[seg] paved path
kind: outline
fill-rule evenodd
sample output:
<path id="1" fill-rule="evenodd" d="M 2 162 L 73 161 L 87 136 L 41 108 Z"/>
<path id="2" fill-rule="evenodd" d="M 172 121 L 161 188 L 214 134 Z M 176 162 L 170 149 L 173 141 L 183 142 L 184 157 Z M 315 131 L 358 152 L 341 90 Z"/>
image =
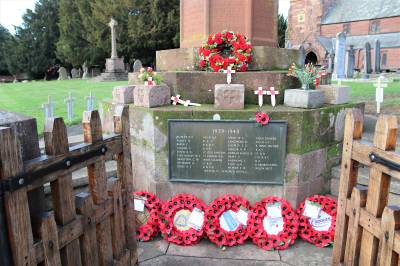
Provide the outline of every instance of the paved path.
<path id="1" fill-rule="evenodd" d="M 270 265 L 274 266 L 293 265 L 303 265 L 307 266 L 330 265 L 332 248 L 318 248 L 299 239 L 296 241 L 295 245 L 284 251 L 278 251 L 268 252 L 258 248 L 249 239 L 244 245 L 228 248 L 222 250 L 206 239 L 202 240 L 198 245 L 186 247 L 178 246 L 169 243 L 160 238 L 147 242 L 140 242 L 138 247 L 139 259 L 139 266 L 183 266 L 187 265 L 194 266 L 247 266 Z"/>

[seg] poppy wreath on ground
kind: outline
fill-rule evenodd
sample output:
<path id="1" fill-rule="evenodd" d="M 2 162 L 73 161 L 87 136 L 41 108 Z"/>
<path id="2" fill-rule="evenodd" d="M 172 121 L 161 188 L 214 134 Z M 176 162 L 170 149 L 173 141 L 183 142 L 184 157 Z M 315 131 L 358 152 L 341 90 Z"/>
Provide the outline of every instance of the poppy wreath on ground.
<path id="1" fill-rule="evenodd" d="M 243 197 L 228 194 L 228 195 L 219 196 L 210 203 L 206 210 L 205 214 L 207 223 L 205 229 L 207 235 L 210 241 L 220 247 L 225 246 L 234 246 L 239 244 L 243 244 L 248 237 L 247 225 L 248 221 L 248 213 L 250 209 L 250 205 L 247 199 L 241 198 Z"/>
<path id="2" fill-rule="evenodd" d="M 204 212 L 206 208 L 204 202 L 193 195 L 189 194 L 177 194 L 168 201 L 164 202 L 162 207 L 160 229 L 163 236 L 167 241 L 179 245 L 192 245 L 198 243 L 203 236 L 204 232 L 205 220 Z"/>
<path id="3" fill-rule="evenodd" d="M 262 249 L 270 251 L 275 250 L 282 250 L 286 249 L 291 245 L 293 245 L 297 237 L 298 225 L 297 214 L 292 208 L 289 202 L 278 197 L 270 196 L 263 199 L 259 202 L 255 203 L 249 215 L 249 224 L 248 228 L 249 234 L 255 244 Z"/>
<path id="4" fill-rule="evenodd" d="M 253 49 L 248 39 L 243 35 L 229 31 L 223 31 L 223 32 L 210 35 L 208 38 L 207 43 L 202 46 L 199 50 L 199 56 L 200 58 L 199 65 L 202 70 L 218 72 L 227 69 L 229 65 L 234 70 L 241 72 L 247 71 L 249 62 L 251 63 L 253 55 Z"/>
<path id="5" fill-rule="evenodd" d="M 144 208 L 142 212 L 137 210 L 136 221 L 137 226 L 136 231 L 136 239 L 143 241 L 148 241 L 155 237 L 159 231 L 160 219 L 161 209 L 162 205 L 160 199 L 150 192 L 139 191 L 134 193 L 135 201 L 140 200 L 144 200 Z"/>
<path id="6" fill-rule="evenodd" d="M 308 198 L 298 206 L 297 213 L 299 217 L 299 234 L 301 238 L 313 244 L 318 247 L 325 247 L 333 244 L 335 231 L 336 220 L 337 206 L 337 202 L 333 198 L 317 195 L 315 195 Z M 318 218 L 314 219 L 304 215 L 305 214 L 306 204 L 316 206 L 321 209 L 318 213 Z M 319 205 L 315 205 L 315 203 Z"/>

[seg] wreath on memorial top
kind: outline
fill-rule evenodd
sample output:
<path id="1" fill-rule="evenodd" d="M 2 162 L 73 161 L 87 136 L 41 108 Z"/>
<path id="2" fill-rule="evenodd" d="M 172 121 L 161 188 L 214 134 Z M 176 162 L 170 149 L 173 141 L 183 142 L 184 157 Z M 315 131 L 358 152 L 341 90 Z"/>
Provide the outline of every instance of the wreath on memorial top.
<path id="1" fill-rule="evenodd" d="M 233 70 L 243 72 L 247 71 L 249 62 L 251 63 L 253 55 L 253 49 L 248 39 L 243 35 L 229 31 L 223 31 L 220 33 L 213 34 L 208 37 L 207 43 L 202 46 L 199 50 L 199 54 L 200 58 L 199 65 L 201 69 L 208 71 L 218 72 L 231 66 Z"/>
<path id="2" fill-rule="evenodd" d="M 303 239 L 313 244 L 318 247 L 325 247 L 333 244 L 335 231 L 337 207 L 337 202 L 332 198 L 325 196 L 315 195 L 308 198 L 300 204 L 297 210 L 297 213 L 299 217 L 299 236 Z"/>
<path id="3" fill-rule="evenodd" d="M 136 239 L 143 241 L 148 241 L 155 237 L 159 231 L 161 207 L 161 203 L 160 199 L 150 192 L 139 191 L 134 193 L 135 209 L 137 211 L 136 218 Z M 136 206 L 140 204 L 142 206 Z"/>
<path id="4" fill-rule="evenodd" d="M 274 250 L 283 250 L 294 244 L 297 237 L 298 225 L 297 214 L 292 208 L 289 202 L 278 197 L 270 196 L 254 204 L 253 210 L 249 213 L 249 223 L 248 228 L 249 234 L 253 242 L 259 247 L 265 250 L 271 251 Z"/>
<path id="5" fill-rule="evenodd" d="M 228 194 L 228 195 L 219 196 L 210 203 L 206 210 L 206 218 L 207 222 L 205 229 L 207 235 L 210 241 L 220 247 L 225 246 L 234 246 L 239 244 L 243 244 L 248 237 L 247 225 L 248 219 L 248 213 L 250 209 L 250 204 L 247 199 L 237 196 Z"/>
<path id="6" fill-rule="evenodd" d="M 164 202 L 162 209 L 160 229 L 163 236 L 167 241 L 179 245 L 192 245 L 198 243 L 204 235 L 205 218 L 204 213 L 206 206 L 203 201 L 190 194 L 177 194 L 168 201 Z"/>

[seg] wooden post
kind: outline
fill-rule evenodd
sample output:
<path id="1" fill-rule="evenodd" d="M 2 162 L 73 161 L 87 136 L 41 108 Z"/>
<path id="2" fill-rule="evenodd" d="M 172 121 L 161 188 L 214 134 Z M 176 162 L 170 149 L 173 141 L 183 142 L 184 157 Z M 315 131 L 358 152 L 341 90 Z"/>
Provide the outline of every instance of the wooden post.
<path id="1" fill-rule="evenodd" d="M 58 236 L 57 226 L 55 222 L 54 217 L 51 213 L 47 213 L 43 215 L 40 226 L 40 236 L 42 240 L 44 251 L 44 263 L 46 266 L 61 265 L 61 260 L 59 251 Z M 72 264 L 63 264 L 66 265 L 74 265 Z"/>
<path id="2" fill-rule="evenodd" d="M 348 223 L 348 218 L 346 215 L 346 205 L 347 199 L 350 195 L 354 187 L 357 183 L 358 163 L 352 159 L 353 139 L 360 139 L 362 135 L 363 123 L 363 116 L 360 110 L 356 109 L 350 111 L 346 114 L 345 125 L 342 160 L 340 182 L 338 201 L 338 207 L 335 236 L 335 243 L 333 248 L 332 265 L 339 265 L 344 259 L 346 244 L 346 239 Z"/>
<path id="3" fill-rule="evenodd" d="M 388 200 L 390 181 L 390 177 L 379 170 L 373 165 L 372 165 L 369 176 L 368 191 L 366 209 L 371 214 L 376 217 L 381 217 L 384 208 L 387 204 Z M 383 115 L 379 117 L 376 126 L 374 140 L 374 146 L 384 151 L 389 151 L 394 150 L 396 146 L 397 130 L 397 118 L 394 116 L 387 116 Z M 379 242 L 377 238 L 365 229 L 362 236 L 360 258 L 360 265 L 371 266 L 376 265 L 378 252 Z"/>
<path id="4" fill-rule="evenodd" d="M 75 199 L 73 191 L 72 174 L 66 174 L 66 175 L 58 177 L 55 181 L 51 182 L 51 187 L 53 202 L 53 206 L 56 223 L 61 226 L 68 224 L 76 218 L 75 205 Z M 69 152 L 69 147 L 66 127 L 62 118 L 49 118 L 45 124 L 44 136 L 46 155 L 53 156 L 62 155 Z M 81 265 L 81 261 L 79 240 L 75 239 L 61 250 L 61 259 L 63 265 Z"/>
<path id="5" fill-rule="evenodd" d="M 11 193 L 7 192 L 5 195 L 4 200 L 6 215 L 8 223 L 9 238 L 13 259 L 14 265 L 19 266 L 23 266 L 36 265 L 35 259 L 33 255 L 33 237 L 26 188 L 22 188 Z M 23 166 L 21 151 L 17 139 L 11 128 L 0 127 L 0 180 L 6 180 L 23 172 Z"/>
<path id="6" fill-rule="evenodd" d="M 108 198 L 107 193 L 107 178 L 104 160 L 88 165 L 89 189 L 94 203 L 98 205 L 105 204 Z M 106 217 L 105 219 L 97 224 L 96 232 L 97 236 L 98 245 L 99 265 L 106 266 L 113 264 L 113 256 L 111 232 L 110 217 Z M 83 120 L 84 142 L 91 144 L 96 143 L 103 140 L 102 133 L 102 128 L 100 118 L 98 111 L 85 111 L 83 115 Z"/>
<path id="7" fill-rule="evenodd" d="M 134 184 L 133 179 L 132 168 L 131 151 L 130 134 L 129 111 L 129 107 L 118 105 L 116 108 L 114 119 L 114 132 L 122 135 L 123 153 L 117 156 L 117 175 L 122 181 L 122 188 L 126 193 L 125 197 L 127 200 L 127 205 L 125 209 L 125 214 L 126 242 L 131 253 L 131 263 L 132 265 L 136 264 L 137 260 L 136 224 L 136 215 L 134 211 L 133 200 Z"/>
<path id="8" fill-rule="evenodd" d="M 350 266 L 353 265 L 355 266 L 358 265 L 358 259 L 359 257 L 362 232 L 362 228 L 359 223 L 360 219 L 360 208 L 365 207 L 367 195 L 367 188 L 365 187 L 358 186 L 353 188 L 351 199 L 351 212 L 348 225 L 348 229 L 346 246 L 345 257 L 345 263 Z"/>
<path id="9" fill-rule="evenodd" d="M 397 265 L 399 263 L 398 254 L 394 255 L 393 248 L 395 236 L 395 230 L 398 230 L 400 227 L 400 206 L 390 206 L 385 208 L 382 217 L 382 224 L 381 222 L 382 230 L 382 235 L 380 239 L 380 265 L 385 266 Z"/>

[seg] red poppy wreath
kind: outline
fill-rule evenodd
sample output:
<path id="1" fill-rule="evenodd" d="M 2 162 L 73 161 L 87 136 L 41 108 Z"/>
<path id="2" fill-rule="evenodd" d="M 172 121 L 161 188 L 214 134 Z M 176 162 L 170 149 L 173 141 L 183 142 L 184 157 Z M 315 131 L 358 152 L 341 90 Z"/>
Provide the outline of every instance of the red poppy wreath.
<path id="1" fill-rule="evenodd" d="M 318 247 L 325 247 L 333 244 L 334 238 L 336 221 L 337 203 L 334 199 L 325 196 L 315 195 L 308 198 L 300 204 L 297 210 L 297 213 L 299 217 L 299 234 L 301 238 L 313 244 Z"/>
<path id="2" fill-rule="evenodd" d="M 207 43 L 202 46 L 199 50 L 199 56 L 200 58 L 199 65 L 202 70 L 218 72 L 225 69 L 229 66 L 231 66 L 233 70 L 244 72 L 248 70 L 248 65 L 252 60 L 252 53 L 253 49 L 248 39 L 243 35 L 229 31 L 223 31 L 223 32 L 210 35 L 208 38 Z"/>
<path id="3" fill-rule="evenodd" d="M 255 204 L 249 215 L 249 233 L 252 240 L 257 246 L 265 250 L 271 251 L 274 250 L 283 250 L 294 244 L 296 237 L 297 239 L 298 226 L 298 222 L 296 213 L 287 201 L 278 197 L 271 196 L 266 198 L 265 198 Z"/>
<path id="4" fill-rule="evenodd" d="M 205 229 L 207 235 L 210 241 L 221 247 L 224 246 L 234 246 L 239 244 L 243 244 L 248 237 L 247 225 L 248 221 L 248 213 L 250 209 L 250 205 L 247 199 L 241 198 L 243 197 L 228 194 L 228 195 L 219 196 L 210 203 L 206 210 L 206 219 L 207 223 Z"/>
<path id="5" fill-rule="evenodd" d="M 162 209 L 160 229 L 163 236 L 167 241 L 179 245 L 192 245 L 198 243 L 202 237 L 204 233 L 205 219 L 204 212 L 206 208 L 204 202 L 193 195 L 189 194 L 177 194 L 168 201 L 164 202 Z"/>
<path id="6" fill-rule="evenodd" d="M 136 219 L 136 226 L 137 224 L 136 233 L 136 239 L 143 241 L 148 241 L 155 237 L 159 231 L 160 216 L 161 210 L 161 201 L 153 193 L 149 192 L 140 191 L 134 193 L 134 205 L 137 212 Z"/>

